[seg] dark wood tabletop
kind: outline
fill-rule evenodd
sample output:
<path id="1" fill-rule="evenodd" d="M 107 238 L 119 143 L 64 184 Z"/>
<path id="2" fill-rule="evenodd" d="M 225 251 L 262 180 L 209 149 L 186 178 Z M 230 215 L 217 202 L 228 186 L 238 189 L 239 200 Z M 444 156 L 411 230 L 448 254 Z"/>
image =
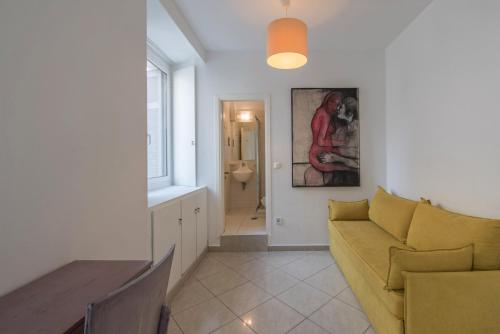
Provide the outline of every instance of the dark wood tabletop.
<path id="1" fill-rule="evenodd" d="M 145 272 L 151 267 L 151 261 L 74 261 L 0 298 L 0 333 L 17 334 L 28 334 L 33 333 L 42 334 L 77 333 L 83 332 L 83 325 L 86 305 L 104 296 Z"/>

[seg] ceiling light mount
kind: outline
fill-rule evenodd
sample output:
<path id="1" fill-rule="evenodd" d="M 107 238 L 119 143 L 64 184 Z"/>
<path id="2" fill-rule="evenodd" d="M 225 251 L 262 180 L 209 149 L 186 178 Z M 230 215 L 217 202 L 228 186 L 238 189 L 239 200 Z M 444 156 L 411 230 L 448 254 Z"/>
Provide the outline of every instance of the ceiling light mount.
<path id="1" fill-rule="evenodd" d="M 283 7 L 285 12 L 285 16 L 287 16 L 289 5 L 290 7 L 290 0 L 280 0 L 281 2 L 282 7 Z"/>
<path id="2" fill-rule="evenodd" d="M 267 58 L 267 64 L 272 67 L 279 69 L 293 69 L 301 67 L 307 63 L 308 50 L 307 35 L 307 25 L 300 19 L 284 17 L 273 21 L 269 24 L 268 29 Z M 280 0 L 285 10 L 285 16 L 287 15 L 287 10 L 290 5 L 290 0 Z"/>

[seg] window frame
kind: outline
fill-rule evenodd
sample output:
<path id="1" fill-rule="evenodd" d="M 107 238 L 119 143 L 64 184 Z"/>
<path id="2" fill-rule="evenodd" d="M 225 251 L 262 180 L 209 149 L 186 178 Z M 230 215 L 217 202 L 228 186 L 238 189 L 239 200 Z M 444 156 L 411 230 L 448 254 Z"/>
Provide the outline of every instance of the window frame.
<path id="1" fill-rule="evenodd" d="M 148 43 L 146 62 L 148 61 L 154 65 L 159 69 L 166 74 L 165 87 L 163 88 L 165 91 L 166 101 L 163 101 L 164 105 L 164 122 L 163 126 L 166 133 L 166 160 L 167 176 L 157 177 L 153 177 L 151 178 L 146 175 L 148 183 L 148 191 L 164 188 L 172 185 L 173 177 L 172 148 L 173 150 L 172 139 L 172 74 L 170 65 L 162 54 Z M 147 105 L 146 107 L 146 114 L 147 112 Z M 147 162 L 147 155 L 146 157 L 146 164 Z"/>

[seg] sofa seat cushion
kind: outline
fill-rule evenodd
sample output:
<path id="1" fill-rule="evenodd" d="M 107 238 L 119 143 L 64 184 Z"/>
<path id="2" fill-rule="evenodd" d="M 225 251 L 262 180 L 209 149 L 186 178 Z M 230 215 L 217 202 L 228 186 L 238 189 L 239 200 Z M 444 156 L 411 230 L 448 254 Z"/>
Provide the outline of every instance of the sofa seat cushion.
<path id="1" fill-rule="evenodd" d="M 406 245 L 399 241 L 374 223 L 370 221 L 329 221 L 330 238 L 330 242 L 340 245 L 349 258 L 352 264 L 365 279 L 366 285 L 373 293 L 375 298 L 379 298 L 390 312 L 399 319 L 404 319 L 404 295 L 402 290 L 389 290 L 384 289 L 386 283 L 389 266 L 389 251 L 390 247 L 396 247 L 404 249 L 410 249 Z"/>
<path id="2" fill-rule="evenodd" d="M 473 243 L 474 247 L 474 253 L 473 270 L 491 270 L 500 269 L 500 220 L 481 218 L 468 216 L 444 210 L 437 207 L 421 203 L 416 208 L 409 230 L 407 242 L 408 246 L 421 250 L 447 249 L 463 247 Z"/>

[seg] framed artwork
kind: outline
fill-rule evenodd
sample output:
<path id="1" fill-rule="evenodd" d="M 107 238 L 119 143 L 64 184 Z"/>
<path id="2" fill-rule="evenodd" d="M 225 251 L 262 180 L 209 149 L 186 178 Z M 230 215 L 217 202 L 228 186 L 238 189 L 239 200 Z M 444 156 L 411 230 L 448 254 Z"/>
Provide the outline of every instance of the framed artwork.
<path id="1" fill-rule="evenodd" d="M 351 187 L 360 186 L 360 147 L 359 100 L 357 88 L 292 88 L 291 93 L 292 117 L 292 187 Z"/>

